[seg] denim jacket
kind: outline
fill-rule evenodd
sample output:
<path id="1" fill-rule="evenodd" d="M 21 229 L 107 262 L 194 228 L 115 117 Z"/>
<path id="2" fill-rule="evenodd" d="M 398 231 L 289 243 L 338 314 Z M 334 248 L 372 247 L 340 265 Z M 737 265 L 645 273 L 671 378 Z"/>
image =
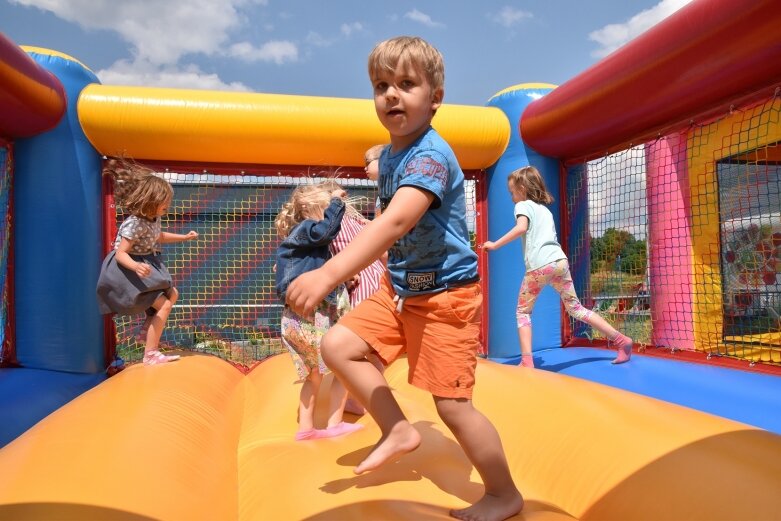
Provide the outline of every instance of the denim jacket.
<path id="1" fill-rule="evenodd" d="M 329 246 L 340 230 L 345 210 L 345 202 L 340 198 L 334 197 L 325 211 L 323 220 L 317 221 L 310 219 L 305 220 L 294 227 L 278 248 L 277 253 L 276 276 L 276 293 L 284 304 L 287 290 L 292 281 L 300 275 L 323 266 L 331 256 Z M 334 304 L 338 294 L 335 289 L 325 299 Z"/>

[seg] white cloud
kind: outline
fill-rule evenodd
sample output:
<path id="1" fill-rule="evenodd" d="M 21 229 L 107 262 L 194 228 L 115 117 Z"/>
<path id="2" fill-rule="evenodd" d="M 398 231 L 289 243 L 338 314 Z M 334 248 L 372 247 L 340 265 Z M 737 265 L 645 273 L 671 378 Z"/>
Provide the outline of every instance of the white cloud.
<path id="1" fill-rule="evenodd" d="M 131 62 L 120 60 L 107 69 L 101 70 L 96 73 L 101 82 L 106 85 L 125 85 L 192 89 L 234 91 L 250 91 L 252 90 L 240 82 L 225 83 L 215 74 L 209 74 L 202 72 L 196 65 L 189 65 L 181 68 L 175 65 L 161 66 L 138 60 Z"/>
<path id="2" fill-rule="evenodd" d="M 97 74 L 105 84 L 121 84 L 232 90 L 250 90 L 242 83 L 224 83 L 217 74 L 203 72 L 195 65 L 181 62 L 191 55 L 226 56 L 249 62 L 265 61 L 280 64 L 298 60 L 297 45 L 288 41 L 270 41 L 258 46 L 248 42 L 230 44 L 232 34 L 249 22 L 242 10 L 254 5 L 267 5 L 267 0 L 9 0 L 14 3 L 51 12 L 62 19 L 79 25 L 88 30 L 102 30 L 113 31 L 129 44 L 133 60 L 120 60 Z"/>
<path id="3" fill-rule="evenodd" d="M 294 62 L 298 60 L 298 49 L 296 45 L 289 41 L 271 41 L 264 43 L 261 47 L 256 47 L 247 42 L 243 42 L 231 45 L 226 55 L 251 63 L 259 61 L 266 62 L 272 62 L 280 65 L 287 62 Z"/>
<path id="4" fill-rule="evenodd" d="M 598 43 L 600 47 L 591 53 L 592 57 L 601 58 L 606 56 L 691 2 L 693 0 L 663 0 L 651 8 L 643 11 L 630 18 L 627 22 L 620 24 L 611 24 L 589 33 L 589 39 Z"/>
<path id="5" fill-rule="evenodd" d="M 641 145 L 588 162 L 589 233 L 595 237 L 601 237 L 608 228 L 628 231 L 637 239 L 645 239 L 647 226 L 645 148 Z"/>
<path id="6" fill-rule="evenodd" d="M 334 39 L 329 39 L 323 36 L 319 33 L 314 31 L 310 31 L 307 35 L 305 41 L 309 44 L 318 47 L 328 47 L 334 43 Z"/>
<path id="7" fill-rule="evenodd" d="M 340 30 L 343 35 L 347 37 L 351 36 L 353 33 L 360 32 L 364 30 L 363 24 L 360 22 L 355 22 L 351 23 L 345 23 L 341 25 Z"/>
<path id="8" fill-rule="evenodd" d="M 416 9 L 415 9 L 404 14 L 404 17 L 408 19 L 422 24 L 426 26 L 434 28 L 437 27 L 445 27 L 442 23 L 433 21 L 430 16 Z"/>
<path id="9" fill-rule="evenodd" d="M 504 6 L 498 13 L 494 13 L 489 15 L 490 20 L 503 26 L 509 28 L 525 19 L 532 18 L 533 14 L 527 11 L 525 11 L 508 6 Z"/>
<path id="10" fill-rule="evenodd" d="M 241 21 L 237 8 L 247 4 L 246 0 L 26 0 L 13 0 L 20 4 L 46 10 L 67 21 L 73 22 L 85 28 L 115 31 L 132 46 L 134 55 L 138 58 L 154 64 L 174 64 L 185 54 L 192 53 L 215 54 L 228 40 L 230 31 L 240 25 Z"/>

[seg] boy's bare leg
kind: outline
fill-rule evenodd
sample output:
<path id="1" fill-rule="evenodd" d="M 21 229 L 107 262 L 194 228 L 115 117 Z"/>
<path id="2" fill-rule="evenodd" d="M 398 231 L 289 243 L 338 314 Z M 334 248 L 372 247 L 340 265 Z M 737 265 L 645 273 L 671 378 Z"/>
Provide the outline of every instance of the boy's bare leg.
<path id="1" fill-rule="evenodd" d="M 381 429 L 382 436 L 367 458 L 353 470 L 357 475 L 377 468 L 387 462 L 395 460 L 404 454 L 417 448 L 420 443 L 420 435 L 405 417 L 394 397 L 384 377 L 373 364 L 366 359 L 371 350 L 368 344 L 346 327 L 336 324 L 326 334 L 321 343 L 321 352 L 325 362 L 342 382 L 347 389 L 370 413 Z"/>
<path id="2" fill-rule="evenodd" d="M 485 487 L 485 494 L 479 501 L 467 508 L 451 511 L 450 515 L 459 519 L 471 521 L 500 521 L 513 516 L 522 510 L 524 503 L 523 497 L 514 484 L 498 433 L 489 420 L 473 406 L 471 400 L 435 397 L 434 399 L 440 416 L 452 432 L 481 477 Z"/>
<path id="3" fill-rule="evenodd" d="M 364 407 L 348 393 L 344 411 L 361 416 L 366 412 Z M 377 368 L 380 373 L 383 373 L 385 368 L 381 359 L 372 351 L 366 358 Z"/>

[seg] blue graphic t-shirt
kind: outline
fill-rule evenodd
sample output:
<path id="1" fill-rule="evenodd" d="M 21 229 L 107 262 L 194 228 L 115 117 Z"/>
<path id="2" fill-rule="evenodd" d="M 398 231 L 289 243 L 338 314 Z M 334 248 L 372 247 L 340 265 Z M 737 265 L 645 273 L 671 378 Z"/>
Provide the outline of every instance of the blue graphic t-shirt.
<path id="1" fill-rule="evenodd" d="M 466 206 L 464 188 L 464 175 L 450 147 L 431 126 L 427 131 L 406 149 L 392 153 L 390 145 L 384 149 L 379 161 L 380 172 L 378 184 L 381 207 L 384 212 L 399 187 L 411 186 L 428 191 L 434 195 L 434 201 L 412 230 L 398 240 L 388 251 L 388 269 L 396 293 L 402 297 L 442 291 L 451 286 L 477 280 L 477 256 L 471 248 L 466 220 Z"/>

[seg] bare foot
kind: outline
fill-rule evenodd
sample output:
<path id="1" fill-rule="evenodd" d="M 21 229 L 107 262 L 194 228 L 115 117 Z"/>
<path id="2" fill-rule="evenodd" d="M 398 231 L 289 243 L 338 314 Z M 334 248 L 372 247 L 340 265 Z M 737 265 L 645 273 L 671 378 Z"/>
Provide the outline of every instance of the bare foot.
<path id="1" fill-rule="evenodd" d="M 619 333 L 613 342 L 618 348 L 618 356 L 610 363 L 615 364 L 620 364 L 628 362 L 631 358 L 633 343 L 632 339 L 624 335 Z"/>
<path id="2" fill-rule="evenodd" d="M 466 521 L 501 521 L 512 517 L 520 512 L 524 505 L 524 500 L 520 492 L 516 491 L 508 496 L 497 496 L 486 494 L 476 503 L 464 509 L 449 511 L 452 517 Z"/>
<path id="3" fill-rule="evenodd" d="M 354 474 L 361 474 L 375 469 L 387 462 L 394 461 L 403 455 L 416 449 L 420 445 L 421 437 L 417 430 L 410 424 L 405 421 L 397 423 L 388 435 L 380 440 L 366 459 L 357 466 L 354 470 Z"/>

